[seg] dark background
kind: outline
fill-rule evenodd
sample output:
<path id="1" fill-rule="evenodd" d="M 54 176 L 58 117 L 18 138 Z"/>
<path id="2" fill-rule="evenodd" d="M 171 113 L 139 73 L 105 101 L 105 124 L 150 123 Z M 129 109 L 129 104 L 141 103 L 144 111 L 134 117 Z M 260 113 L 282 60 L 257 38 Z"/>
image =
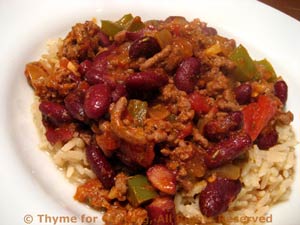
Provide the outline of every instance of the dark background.
<path id="1" fill-rule="evenodd" d="M 273 7 L 295 18 L 298 20 L 300 20 L 300 0 L 258 0 Z"/>

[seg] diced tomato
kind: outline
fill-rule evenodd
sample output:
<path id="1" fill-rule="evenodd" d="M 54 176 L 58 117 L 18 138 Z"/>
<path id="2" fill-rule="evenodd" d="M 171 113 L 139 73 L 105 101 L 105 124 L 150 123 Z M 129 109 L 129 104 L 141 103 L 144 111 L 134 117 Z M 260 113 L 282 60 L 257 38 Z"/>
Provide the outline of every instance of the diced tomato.
<path id="1" fill-rule="evenodd" d="M 193 109 L 194 109 L 196 113 L 200 114 L 204 114 L 208 113 L 211 108 L 211 107 L 208 101 L 208 98 L 202 95 L 197 92 L 194 92 L 189 95 L 189 100 Z"/>
<path id="2" fill-rule="evenodd" d="M 117 155 L 123 163 L 130 167 L 134 166 L 134 164 L 147 168 L 151 165 L 154 159 L 155 155 L 154 149 L 154 145 L 153 143 L 149 143 L 145 145 L 134 145 L 126 142 L 122 142 L 120 146 L 120 148 L 117 154 Z"/>
<path id="3" fill-rule="evenodd" d="M 255 140 L 262 130 L 266 127 L 269 122 L 274 116 L 276 112 L 278 103 L 273 99 L 272 98 L 267 96 L 262 95 L 258 97 L 258 101 L 250 104 L 243 108 L 244 125 L 243 129 L 249 134 L 253 142 Z"/>
<path id="4" fill-rule="evenodd" d="M 107 131 L 100 135 L 96 135 L 96 141 L 98 145 L 102 150 L 107 157 L 110 157 L 114 151 L 120 147 L 120 139 L 115 135 L 111 132 L 109 131 Z"/>
<path id="5" fill-rule="evenodd" d="M 58 127 L 58 128 L 47 127 L 46 130 L 46 134 L 45 134 L 48 141 L 53 145 L 59 142 L 65 143 L 66 142 L 71 139 L 72 139 L 74 133 L 74 129 L 70 127 L 66 126 L 62 127 Z"/>
<path id="6" fill-rule="evenodd" d="M 178 136 L 179 139 L 183 139 L 191 134 L 192 134 L 193 128 L 193 127 L 192 123 L 188 123 L 183 130 L 181 130 Z"/>

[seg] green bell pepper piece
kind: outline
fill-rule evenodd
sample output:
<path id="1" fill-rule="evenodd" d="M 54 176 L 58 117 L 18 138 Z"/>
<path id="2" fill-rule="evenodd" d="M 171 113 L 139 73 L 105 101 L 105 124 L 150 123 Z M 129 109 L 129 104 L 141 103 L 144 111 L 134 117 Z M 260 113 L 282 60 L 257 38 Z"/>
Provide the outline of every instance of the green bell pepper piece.
<path id="1" fill-rule="evenodd" d="M 148 108 L 148 104 L 147 102 L 135 99 L 131 99 L 128 104 L 128 106 L 127 108 L 129 113 L 133 118 L 135 123 L 136 123 L 141 126 L 142 126 L 144 121 L 146 118 Z"/>
<path id="2" fill-rule="evenodd" d="M 140 17 L 139 16 L 135 16 L 137 17 L 134 17 L 128 25 L 126 29 L 126 30 L 131 32 L 135 32 L 139 30 L 140 30 L 145 27 L 145 24 L 142 22 Z"/>
<path id="3" fill-rule="evenodd" d="M 145 24 L 142 22 L 140 17 L 133 17 L 133 15 L 131 14 L 127 14 L 122 17 L 122 18 L 115 22 L 114 22 L 107 20 L 101 20 L 101 30 L 106 34 L 109 36 L 113 37 L 114 35 L 123 30 L 127 30 L 131 32 L 134 32 L 139 30 L 145 27 Z"/>
<path id="4" fill-rule="evenodd" d="M 122 18 L 115 22 L 115 23 L 119 25 L 123 28 L 126 28 L 131 21 L 132 21 L 134 17 L 133 18 L 132 14 L 125 14 Z"/>
<path id="5" fill-rule="evenodd" d="M 168 45 L 172 42 L 172 35 L 170 31 L 166 29 L 162 29 L 164 30 L 161 30 L 155 33 L 155 37 L 157 40 L 159 44 L 162 49 Z"/>
<path id="6" fill-rule="evenodd" d="M 106 34 L 109 36 L 113 37 L 114 35 L 123 30 L 122 26 L 118 24 L 108 20 L 101 20 L 101 30 Z"/>
<path id="7" fill-rule="evenodd" d="M 256 80 L 260 78 L 260 75 L 256 67 L 254 62 L 249 55 L 245 47 L 241 45 L 239 45 L 229 56 L 229 57 L 236 65 L 236 67 L 232 74 L 234 79 L 238 81 L 244 82 L 247 81 Z"/>
<path id="8" fill-rule="evenodd" d="M 158 195 L 153 186 L 148 181 L 146 176 L 140 175 L 136 175 L 131 177 L 128 179 L 128 187 L 127 198 L 130 203 L 135 207 L 137 207 L 142 204 L 154 198 Z"/>
<path id="9" fill-rule="evenodd" d="M 272 65 L 271 64 L 267 59 L 262 59 L 264 60 L 256 61 L 254 62 L 259 66 L 263 68 L 262 74 L 265 79 L 270 82 L 273 82 L 277 80 L 277 76 L 275 70 L 274 70 Z"/>

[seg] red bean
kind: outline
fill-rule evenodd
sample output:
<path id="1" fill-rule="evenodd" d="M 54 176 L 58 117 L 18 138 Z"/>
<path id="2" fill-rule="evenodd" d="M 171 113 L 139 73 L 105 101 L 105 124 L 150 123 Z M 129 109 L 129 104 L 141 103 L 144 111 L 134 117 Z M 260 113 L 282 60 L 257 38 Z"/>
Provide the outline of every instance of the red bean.
<path id="1" fill-rule="evenodd" d="M 90 87 L 89 88 L 85 96 L 84 105 L 84 110 L 87 116 L 88 117 L 92 119 L 97 119 L 104 115 L 108 110 L 109 106 L 111 102 L 111 91 L 110 87 L 106 84 L 97 84 Z"/>
<path id="2" fill-rule="evenodd" d="M 147 175 L 148 179 L 154 187 L 163 192 L 167 194 L 174 195 L 176 192 L 176 177 L 174 173 L 166 167 L 163 165 L 156 164 L 148 169 L 147 171 Z"/>
<path id="3" fill-rule="evenodd" d="M 85 77 L 88 83 L 91 84 L 106 83 L 107 81 L 106 77 L 105 79 L 106 74 L 106 70 L 105 72 L 92 68 L 86 72 Z"/>
<path id="4" fill-rule="evenodd" d="M 133 74 L 126 79 L 125 83 L 128 91 L 132 90 L 149 91 L 157 89 L 167 84 L 168 80 L 168 76 L 165 74 L 159 74 L 154 72 L 146 71 L 144 72 L 140 72 Z"/>
<path id="5" fill-rule="evenodd" d="M 244 83 L 234 89 L 235 94 L 237 102 L 241 105 L 248 104 L 250 101 L 251 100 L 252 88 L 250 84 Z"/>
<path id="6" fill-rule="evenodd" d="M 217 30 L 215 28 L 211 27 L 204 26 L 206 27 L 202 28 L 202 32 L 204 35 L 211 36 L 217 35 Z"/>
<path id="7" fill-rule="evenodd" d="M 90 145 L 86 147 L 86 156 L 92 170 L 96 175 L 106 189 L 110 189 L 114 184 L 114 181 L 115 173 L 110 164 L 99 147 L 93 144 Z"/>
<path id="8" fill-rule="evenodd" d="M 288 87 L 285 81 L 281 80 L 279 81 L 278 81 L 274 84 L 274 88 L 275 96 L 276 96 L 280 99 L 283 104 L 285 104 L 287 100 L 288 92 Z"/>
<path id="9" fill-rule="evenodd" d="M 220 214 L 228 209 L 229 205 L 236 197 L 241 190 L 242 186 L 241 182 L 238 180 L 233 180 L 225 178 L 218 177 L 217 179 L 212 182 L 208 182 L 208 183 L 204 190 L 200 193 L 199 200 L 199 204 L 201 212 L 206 216 L 210 217 L 214 217 Z"/>
<path id="10" fill-rule="evenodd" d="M 108 50 L 103 52 L 102 52 L 95 57 L 91 67 L 86 73 L 85 76 L 86 81 L 90 84 L 106 83 L 110 85 L 109 86 L 113 87 L 115 86 L 115 82 L 111 76 L 109 74 L 107 66 L 108 66 L 108 57 L 111 53 L 112 52 Z"/>
<path id="11" fill-rule="evenodd" d="M 127 92 L 126 87 L 124 84 L 117 84 L 115 88 L 112 93 L 112 100 L 113 102 L 117 102 L 118 101 L 120 97 L 127 96 Z"/>
<path id="12" fill-rule="evenodd" d="M 243 114 L 239 111 L 234 111 L 236 112 L 231 112 L 226 116 L 223 118 L 219 119 L 215 119 L 211 121 L 208 122 L 204 127 L 204 133 L 205 137 L 209 139 L 211 141 L 219 141 L 229 136 L 229 132 L 237 130 L 241 128 L 243 121 Z"/>
<path id="13" fill-rule="evenodd" d="M 138 39 L 132 43 L 129 49 L 129 57 L 132 58 L 137 58 L 142 57 L 149 58 L 161 50 L 160 46 L 156 39 L 152 37 L 151 37 L 146 36 L 139 39 Z"/>
<path id="14" fill-rule="evenodd" d="M 266 150 L 273 146 L 277 144 L 278 140 L 278 134 L 275 129 L 270 129 L 260 134 L 257 138 L 255 142 L 259 148 L 259 149 Z"/>
<path id="15" fill-rule="evenodd" d="M 211 169 L 216 168 L 230 162 L 239 156 L 247 150 L 251 145 L 252 144 L 251 139 L 249 135 L 243 132 L 237 132 L 239 133 L 235 133 L 231 134 L 229 138 L 221 141 L 207 149 L 207 155 L 205 159 L 205 162 L 208 168 Z"/>
<path id="16" fill-rule="evenodd" d="M 79 68 L 78 70 L 81 75 L 85 75 L 88 70 L 92 67 L 92 62 L 89 60 L 84 60 L 84 61 L 80 63 Z"/>
<path id="17" fill-rule="evenodd" d="M 88 88 L 89 87 L 87 83 L 82 83 L 77 89 L 72 92 L 68 94 L 64 100 L 65 106 L 68 111 L 72 117 L 80 121 L 84 121 L 86 118 L 86 116 L 84 110 L 84 102 L 85 94 Z"/>
<path id="18" fill-rule="evenodd" d="M 104 51 L 95 56 L 94 60 L 93 61 L 93 67 L 96 69 L 98 69 L 98 67 L 106 67 L 107 65 L 107 58 L 111 53 L 111 51 L 109 50 L 105 50 L 107 51 Z"/>
<path id="19" fill-rule="evenodd" d="M 198 59 L 194 57 L 190 57 L 190 58 L 184 60 L 179 66 L 175 74 L 174 79 L 175 86 L 180 90 L 190 93 L 193 92 L 195 86 L 197 82 L 197 76 L 199 75 L 200 71 L 200 67 L 201 63 Z"/>
<path id="20" fill-rule="evenodd" d="M 39 106 L 39 109 L 43 115 L 44 116 L 54 125 L 57 126 L 64 123 L 70 122 L 72 119 L 68 112 L 64 106 L 58 103 L 56 103 L 49 101 L 42 101 Z"/>
<path id="21" fill-rule="evenodd" d="M 146 209 L 148 213 L 149 221 L 150 219 L 149 224 L 154 225 L 176 225 L 176 218 L 175 205 L 172 199 L 167 197 L 159 197 L 155 199 L 154 200 L 151 204 L 146 207 Z"/>

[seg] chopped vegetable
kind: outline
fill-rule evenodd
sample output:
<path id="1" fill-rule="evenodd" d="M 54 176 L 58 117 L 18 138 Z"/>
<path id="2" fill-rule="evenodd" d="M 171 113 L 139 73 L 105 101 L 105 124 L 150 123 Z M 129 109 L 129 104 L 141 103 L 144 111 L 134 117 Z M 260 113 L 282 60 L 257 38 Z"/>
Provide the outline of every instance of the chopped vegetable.
<path id="1" fill-rule="evenodd" d="M 232 74 L 234 79 L 238 81 L 244 82 L 247 81 L 255 80 L 260 78 L 260 74 L 257 70 L 254 62 L 249 55 L 245 47 L 241 45 L 239 45 L 229 56 L 229 57 L 236 65 L 236 67 Z"/>
<path id="2" fill-rule="evenodd" d="M 133 32 L 137 31 L 141 29 L 145 26 L 140 17 L 133 17 L 132 14 L 127 14 L 122 17 L 122 18 L 115 22 L 114 22 L 107 20 L 101 20 L 101 30 L 106 34 L 112 37 L 122 30 L 126 30 L 132 32 Z"/>
<path id="3" fill-rule="evenodd" d="M 208 101 L 208 98 L 202 95 L 197 92 L 193 92 L 193 93 L 189 95 L 189 100 L 193 109 L 194 109 L 197 114 L 204 114 L 208 113 L 211 108 L 211 107 Z"/>
<path id="4" fill-rule="evenodd" d="M 172 35 L 170 31 L 166 29 L 164 29 L 160 31 L 159 30 L 156 34 L 155 32 L 155 37 L 157 40 L 159 44 L 162 49 L 168 45 L 172 42 Z"/>
<path id="5" fill-rule="evenodd" d="M 140 175 L 136 175 L 131 177 L 128 179 L 128 194 L 127 198 L 130 203 L 135 207 L 137 207 L 143 203 L 144 203 L 156 197 L 158 195 L 147 179 L 146 176 Z"/>
<path id="6" fill-rule="evenodd" d="M 248 105 L 242 110 L 244 119 L 244 128 L 243 128 L 250 136 L 253 142 L 255 140 L 262 130 L 266 127 L 269 122 L 274 116 L 276 112 L 277 108 L 277 104 L 275 100 L 268 96 L 266 96 L 262 95 L 258 97 L 258 101 L 250 104 Z"/>
<path id="7" fill-rule="evenodd" d="M 134 17 L 131 22 L 130 22 L 126 28 L 127 31 L 134 32 L 138 31 L 144 28 L 145 26 L 146 25 L 142 22 L 140 17 L 138 16 L 136 17 Z"/>
<path id="8" fill-rule="evenodd" d="M 134 18 L 131 13 L 129 14 L 125 14 L 122 18 L 115 22 L 117 24 L 124 28 L 125 27 L 129 26 L 128 25 L 133 19 Z"/>
<path id="9" fill-rule="evenodd" d="M 204 51 L 206 55 L 211 55 L 209 56 L 213 55 L 216 55 L 222 52 L 222 50 L 221 46 L 219 42 L 217 42 L 217 43 L 211 46 Z"/>
<path id="10" fill-rule="evenodd" d="M 118 24 L 108 20 L 102 20 L 101 22 L 102 26 L 101 24 L 101 30 L 106 34 L 109 36 L 113 37 L 114 35 L 123 30 L 122 26 L 121 26 Z"/>
<path id="11" fill-rule="evenodd" d="M 149 108 L 148 111 L 148 113 L 150 117 L 158 120 L 162 120 L 170 116 L 170 113 L 165 106 L 161 104 L 158 104 L 154 106 Z"/>
<path id="12" fill-rule="evenodd" d="M 263 78 L 271 82 L 276 81 L 277 77 L 277 76 L 271 64 L 267 59 L 262 59 L 264 60 L 256 61 L 255 60 L 255 64 L 260 68 L 258 68 Z"/>
<path id="13" fill-rule="evenodd" d="M 146 117 L 148 105 L 146 101 L 136 100 L 138 99 L 133 99 L 131 100 L 130 100 L 127 108 L 130 115 L 132 116 L 135 123 L 141 126 L 143 123 Z"/>

